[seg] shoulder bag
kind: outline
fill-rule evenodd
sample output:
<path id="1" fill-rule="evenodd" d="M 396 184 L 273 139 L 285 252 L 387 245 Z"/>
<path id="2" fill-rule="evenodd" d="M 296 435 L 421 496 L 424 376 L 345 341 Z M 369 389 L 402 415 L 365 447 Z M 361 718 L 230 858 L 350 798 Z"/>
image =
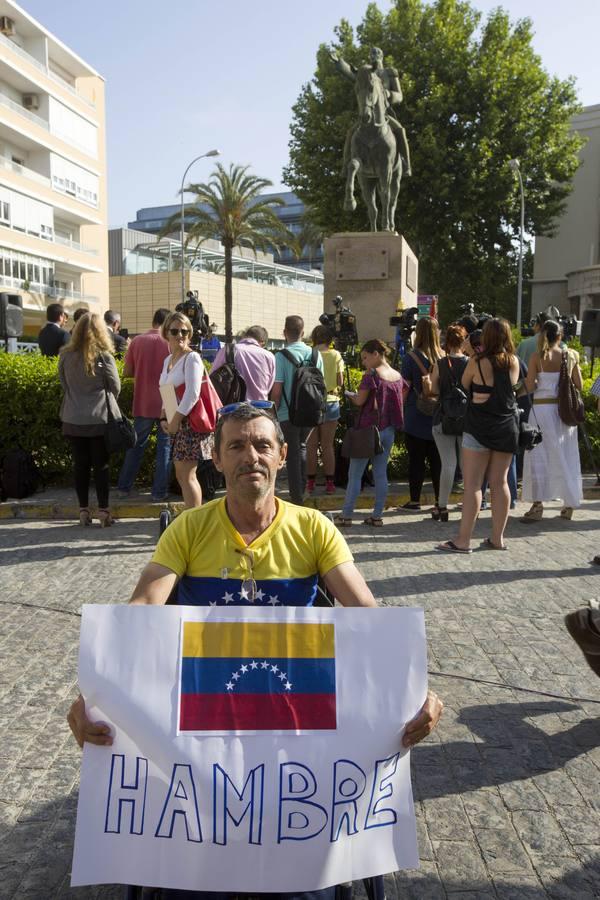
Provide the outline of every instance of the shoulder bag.
<path id="1" fill-rule="evenodd" d="M 558 411 L 559 417 L 563 423 L 569 426 L 576 426 L 585 422 L 585 410 L 580 391 L 576 388 L 570 375 L 568 369 L 568 358 L 565 350 L 561 357 L 561 363 L 558 387 Z"/>
<path id="2" fill-rule="evenodd" d="M 97 364 L 101 371 L 104 387 L 107 410 L 107 420 L 104 437 L 105 445 L 108 452 L 112 454 L 133 448 L 137 442 L 137 435 L 133 423 L 121 413 L 121 418 L 115 419 L 111 407 L 105 367 L 103 361 L 99 360 Z"/>
<path id="3" fill-rule="evenodd" d="M 425 397 L 422 392 L 418 392 L 413 384 L 416 395 L 416 409 L 424 415 L 432 417 L 437 407 L 437 399 L 432 397 Z M 419 357 L 414 351 L 410 351 L 409 355 L 417 365 L 421 373 L 422 379 L 429 377 L 429 373 L 421 361 Z"/>
<path id="4" fill-rule="evenodd" d="M 373 408 L 377 413 L 378 425 L 371 425 L 360 428 L 360 422 L 366 403 L 360 409 L 354 426 L 348 428 L 343 439 L 341 450 L 341 455 L 346 458 L 353 459 L 368 459 L 383 452 L 379 430 L 380 418 L 377 396 L 375 387 Z"/>
<path id="5" fill-rule="evenodd" d="M 216 427 L 218 411 L 223 405 L 215 387 L 210 379 L 202 362 L 202 375 L 200 395 L 192 410 L 186 415 L 191 429 L 196 433 L 207 434 L 214 432 Z M 183 384 L 176 391 L 179 402 L 185 392 L 185 379 Z M 187 360 L 187 355 L 183 365 L 185 378 L 185 367 Z"/>
<path id="6" fill-rule="evenodd" d="M 468 399 L 467 395 L 458 382 L 454 373 L 451 360 L 448 355 L 446 359 L 448 370 L 452 386 L 448 395 L 441 400 L 441 421 L 442 433 L 446 435 L 462 435 L 464 428 L 464 420 L 468 404 Z M 438 369 L 440 364 L 438 361 Z"/>

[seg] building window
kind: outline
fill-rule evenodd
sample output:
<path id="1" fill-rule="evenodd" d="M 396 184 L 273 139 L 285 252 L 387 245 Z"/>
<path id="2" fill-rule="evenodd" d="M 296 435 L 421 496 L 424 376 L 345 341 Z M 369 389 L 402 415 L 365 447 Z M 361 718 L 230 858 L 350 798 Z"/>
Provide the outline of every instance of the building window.
<path id="1" fill-rule="evenodd" d="M 2 201 L 0 204 L 0 221 L 5 223 L 10 224 L 10 203 Z"/>
<path id="2" fill-rule="evenodd" d="M 41 224 L 41 238 L 48 240 L 53 240 L 53 230 L 52 226 L 45 225 Z"/>

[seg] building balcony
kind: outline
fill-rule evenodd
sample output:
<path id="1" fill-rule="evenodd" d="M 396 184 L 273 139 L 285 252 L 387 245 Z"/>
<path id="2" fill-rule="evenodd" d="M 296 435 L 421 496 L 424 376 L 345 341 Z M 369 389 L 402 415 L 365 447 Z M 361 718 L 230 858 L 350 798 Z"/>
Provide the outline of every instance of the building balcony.
<path id="1" fill-rule="evenodd" d="M 10 48 L 10 50 L 43 73 L 62 88 L 66 90 L 91 109 L 95 109 L 95 104 L 77 91 L 76 87 L 68 82 L 18 45 L 2 34 L 0 34 L 0 46 L 4 46 Z"/>
<path id="2" fill-rule="evenodd" d="M 64 298 L 78 300 L 86 302 L 95 303 L 100 302 L 97 296 L 88 295 L 72 289 L 66 289 L 58 288 L 52 285 L 32 281 L 28 283 L 28 292 L 42 294 L 53 299 L 59 299 Z M 0 274 L 0 287 L 23 291 L 23 279 L 14 278 Z"/>
<path id="3" fill-rule="evenodd" d="M 87 157 L 93 159 L 97 159 L 97 154 L 92 153 L 88 147 L 67 135 L 54 128 L 51 128 L 49 124 L 45 119 L 30 111 L 20 104 L 14 101 L 1 91 L 0 93 L 0 103 L 28 120 L 37 126 L 41 128 L 68 146 L 74 148 Z"/>
<path id="4" fill-rule="evenodd" d="M 48 188 L 53 187 L 50 179 L 25 166 L 14 162 L 6 157 L 0 156 L 0 167 L 34 181 Z"/>

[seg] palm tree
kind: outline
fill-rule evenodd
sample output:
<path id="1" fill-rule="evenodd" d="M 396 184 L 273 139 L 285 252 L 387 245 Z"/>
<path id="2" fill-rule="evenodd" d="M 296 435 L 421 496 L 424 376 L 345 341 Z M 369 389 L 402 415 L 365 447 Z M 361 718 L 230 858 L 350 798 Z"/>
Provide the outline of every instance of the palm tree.
<path id="1" fill-rule="evenodd" d="M 309 258 L 309 267 L 312 268 L 312 258 L 318 249 L 322 246 L 325 236 L 323 229 L 313 220 L 309 211 L 306 211 L 301 220 L 301 230 L 296 236 L 296 242 L 298 250 L 297 260 L 300 262 L 305 249 L 308 250 Z"/>
<path id="2" fill-rule="evenodd" d="M 184 191 L 195 194 L 194 202 L 185 206 L 185 218 L 190 223 L 185 244 L 212 239 L 219 240 L 224 248 L 225 280 L 225 334 L 227 343 L 232 340 L 232 254 L 235 247 L 247 247 L 255 253 L 259 250 L 267 252 L 285 246 L 295 246 L 294 236 L 285 227 L 275 213 L 274 208 L 284 204 L 280 198 L 261 199 L 261 193 L 272 185 L 271 181 L 248 173 L 249 166 L 230 165 L 228 171 L 218 163 L 207 183 L 191 184 Z M 161 236 L 173 231 L 180 226 L 180 213 L 175 213 L 164 225 Z"/>

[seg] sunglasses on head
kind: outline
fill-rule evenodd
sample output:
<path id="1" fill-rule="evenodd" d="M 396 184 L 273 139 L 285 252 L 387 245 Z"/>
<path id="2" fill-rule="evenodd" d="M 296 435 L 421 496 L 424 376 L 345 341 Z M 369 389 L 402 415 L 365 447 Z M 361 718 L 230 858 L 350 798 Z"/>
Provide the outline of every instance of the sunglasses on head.
<path id="1" fill-rule="evenodd" d="M 175 337 L 180 335 L 184 337 L 189 336 L 189 329 L 185 328 L 178 329 L 174 328 L 169 328 L 169 334 Z"/>
<path id="2" fill-rule="evenodd" d="M 249 406 L 261 410 L 274 410 L 274 405 L 273 401 L 267 400 L 266 401 L 258 400 L 256 401 L 243 401 L 229 404 L 217 410 L 217 415 L 224 416 L 231 414 L 241 408 Z"/>

